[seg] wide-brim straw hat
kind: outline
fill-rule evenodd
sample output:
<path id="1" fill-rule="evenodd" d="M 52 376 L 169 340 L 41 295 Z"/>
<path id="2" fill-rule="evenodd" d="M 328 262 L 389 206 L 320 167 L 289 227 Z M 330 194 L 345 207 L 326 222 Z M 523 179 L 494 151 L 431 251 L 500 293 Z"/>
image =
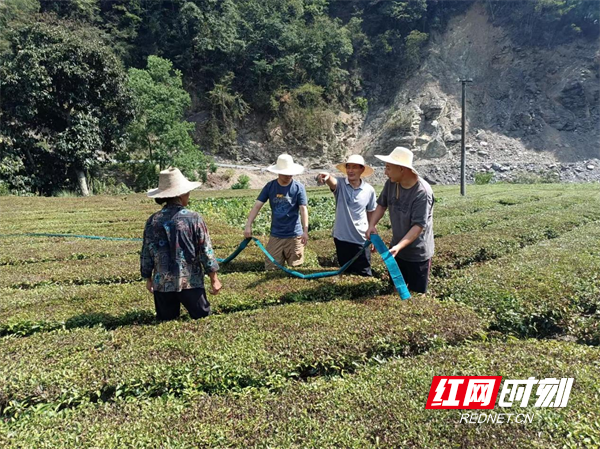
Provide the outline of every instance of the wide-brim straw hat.
<path id="1" fill-rule="evenodd" d="M 292 176 L 301 174 L 304 170 L 304 167 L 301 165 L 293 162 L 292 156 L 286 154 L 282 154 L 277 158 L 277 163 L 268 167 L 267 170 L 275 174 L 288 175 Z"/>
<path id="2" fill-rule="evenodd" d="M 414 156 L 412 151 L 406 148 L 402 147 L 397 147 L 388 155 L 376 155 L 374 156 L 384 162 L 408 168 L 414 173 L 418 176 L 418 172 L 414 169 L 413 164 L 413 158 Z"/>
<path id="3" fill-rule="evenodd" d="M 159 183 L 158 188 L 147 191 L 147 196 L 151 198 L 170 198 L 177 197 L 198 188 L 201 184 L 201 182 L 191 182 L 183 175 L 179 169 L 175 168 L 170 168 L 159 172 Z"/>
<path id="4" fill-rule="evenodd" d="M 335 166 L 337 169 L 346 175 L 347 175 L 346 168 L 346 164 L 355 164 L 362 165 L 365 169 L 361 175 L 361 177 L 366 177 L 370 176 L 374 173 L 374 169 L 366 164 L 363 157 L 357 154 L 349 156 L 346 162 L 341 163 Z"/>

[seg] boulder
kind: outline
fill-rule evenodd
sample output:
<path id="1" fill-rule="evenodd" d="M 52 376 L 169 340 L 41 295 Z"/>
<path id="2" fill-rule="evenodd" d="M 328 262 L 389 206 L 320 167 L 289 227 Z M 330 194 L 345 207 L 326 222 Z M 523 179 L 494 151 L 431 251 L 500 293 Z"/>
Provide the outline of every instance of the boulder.
<path id="1" fill-rule="evenodd" d="M 430 159 L 437 158 L 441 158 L 447 154 L 448 150 L 445 144 L 442 139 L 438 138 L 433 140 L 427 144 L 425 152 L 423 157 Z"/>

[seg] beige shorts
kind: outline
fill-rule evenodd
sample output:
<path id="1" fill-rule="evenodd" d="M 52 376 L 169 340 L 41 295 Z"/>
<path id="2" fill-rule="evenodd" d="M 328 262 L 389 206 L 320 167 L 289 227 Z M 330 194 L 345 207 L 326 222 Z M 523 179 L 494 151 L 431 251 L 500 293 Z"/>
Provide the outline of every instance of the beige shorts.
<path id="1" fill-rule="evenodd" d="M 301 242 L 301 237 L 280 238 L 272 236 L 271 235 L 265 248 L 281 266 L 285 262 L 292 267 L 300 266 L 304 261 L 304 246 Z M 265 270 L 274 270 L 278 268 L 267 258 L 265 260 Z"/>

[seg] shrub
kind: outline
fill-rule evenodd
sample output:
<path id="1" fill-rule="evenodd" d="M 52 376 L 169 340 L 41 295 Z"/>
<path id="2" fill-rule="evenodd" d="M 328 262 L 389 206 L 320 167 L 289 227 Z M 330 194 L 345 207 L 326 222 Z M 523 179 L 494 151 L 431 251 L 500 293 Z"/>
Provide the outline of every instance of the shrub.
<path id="1" fill-rule="evenodd" d="M 489 184 L 491 181 L 494 175 L 494 173 L 488 172 L 484 173 L 480 172 L 476 173 L 475 172 L 474 180 L 476 185 L 482 185 Z"/>
<path id="2" fill-rule="evenodd" d="M 132 164 L 132 170 L 134 174 L 135 178 L 135 187 L 137 191 L 145 191 L 158 185 L 159 172 L 158 167 L 155 163 L 147 161 L 143 161 L 145 162 Z"/>
<path id="3" fill-rule="evenodd" d="M 131 189 L 130 189 L 122 182 L 116 182 L 114 178 L 109 177 L 105 181 L 97 178 L 92 178 L 89 187 L 90 193 L 96 195 L 121 195 L 131 193 Z"/>
<path id="4" fill-rule="evenodd" d="M 354 100 L 355 106 L 365 115 L 368 111 L 368 102 L 367 98 L 361 97 L 356 97 Z"/>
<path id="5" fill-rule="evenodd" d="M 208 167 L 210 163 L 209 158 L 203 154 L 198 148 L 193 148 L 186 151 L 181 151 L 173 158 L 173 166 L 180 168 L 181 172 L 189 179 L 194 181 L 199 180 L 206 183 L 208 172 Z"/>
<path id="6" fill-rule="evenodd" d="M 270 124 L 271 127 L 281 126 L 285 130 L 284 135 L 290 133 L 298 140 L 306 144 L 315 144 L 324 139 L 332 138 L 334 126 L 336 122 L 336 114 L 328 108 L 323 96 L 324 88 L 311 83 L 306 83 L 297 88 L 290 91 L 281 90 L 272 96 L 271 103 L 272 110 L 277 114 Z"/>
<path id="7" fill-rule="evenodd" d="M 439 298 L 462 302 L 474 308 L 477 312 L 491 321 L 491 329 L 521 337 L 531 337 L 544 338 L 568 335 L 585 344 L 597 344 L 600 339 L 600 329 L 592 324 L 597 321 L 596 311 L 600 309 L 600 287 L 595 276 L 589 274 L 600 272 L 600 259 L 596 256 L 600 250 L 600 227 L 597 222 L 585 225 L 560 237 L 530 246 L 509 256 L 498 259 L 495 264 L 485 264 L 460 272 L 446 281 L 433 283 L 432 287 Z"/>
<path id="8" fill-rule="evenodd" d="M 250 176 L 243 174 L 238 177 L 238 182 L 234 184 L 230 187 L 235 190 L 240 189 L 248 189 L 249 187 Z"/>
<path id="9" fill-rule="evenodd" d="M 390 135 L 399 135 L 408 133 L 411 129 L 413 120 L 413 113 L 405 111 L 396 111 L 386 123 L 385 126 L 385 132 Z"/>
<path id="10" fill-rule="evenodd" d="M 227 168 L 222 175 L 223 179 L 226 181 L 228 181 L 232 179 L 235 174 L 235 171 L 231 168 Z"/>

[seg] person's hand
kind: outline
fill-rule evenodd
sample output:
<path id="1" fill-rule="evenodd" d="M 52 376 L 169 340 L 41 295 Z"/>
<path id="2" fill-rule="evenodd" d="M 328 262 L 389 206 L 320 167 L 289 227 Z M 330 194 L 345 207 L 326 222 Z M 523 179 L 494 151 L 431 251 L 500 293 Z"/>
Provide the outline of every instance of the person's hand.
<path id="1" fill-rule="evenodd" d="M 389 249 L 390 254 L 394 257 L 396 257 L 396 256 L 400 251 L 399 245 L 396 245 Z"/>
<path id="2" fill-rule="evenodd" d="M 151 278 L 147 278 L 149 279 L 146 279 L 146 288 L 149 292 L 149 293 L 153 294 L 154 291 L 153 286 L 153 282 Z"/>
<path id="3" fill-rule="evenodd" d="M 376 252 L 376 249 L 374 245 L 372 243 L 370 246 L 370 252 L 372 253 Z"/>
<path id="4" fill-rule="evenodd" d="M 366 237 L 369 241 L 370 240 L 371 234 L 375 234 L 379 233 L 377 231 L 376 226 L 369 226 L 369 227 L 366 232 Z"/>
<path id="5" fill-rule="evenodd" d="M 214 295 L 218 295 L 218 294 L 222 287 L 222 285 L 218 278 L 215 277 L 214 279 L 211 279 L 211 294 Z"/>
<path id="6" fill-rule="evenodd" d="M 252 227 L 250 226 L 246 226 L 244 232 L 244 237 L 247 238 L 251 238 L 252 236 Z"/>
<path id="7" fill-rule="evenodd" d="M 327 172 L 322 172 L 317 175 L 317 180 L 318 184 L 324 184 L 330 178 L 330 174 Z"/>
<path id="8" fill-rule="evenodd" d="M 306 231 L 302 233 L 301 239 L 301 243 L 305 246 L 307 245 L 308 241 L 308 233 Z"/>

